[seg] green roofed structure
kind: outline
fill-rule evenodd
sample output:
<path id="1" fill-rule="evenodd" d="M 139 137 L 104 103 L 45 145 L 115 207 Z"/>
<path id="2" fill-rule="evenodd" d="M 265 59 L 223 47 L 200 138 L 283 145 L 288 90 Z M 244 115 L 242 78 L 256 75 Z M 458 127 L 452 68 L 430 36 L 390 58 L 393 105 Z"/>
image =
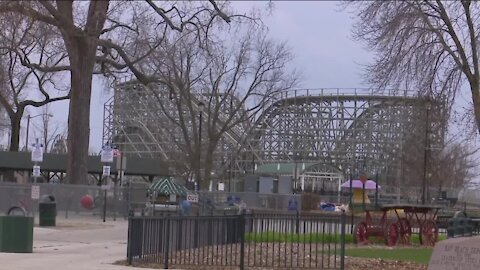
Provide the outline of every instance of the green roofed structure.
<path id="1" fill-rule="evenodd" d="M 323 163 L 292 162 L 290 163 L 271 163 L 260 165 L 256 168 L 255 173 L 259 175 L 268 176 L 292 176 L 292 179 L 296 179 L 295 184 L 300 186 L 294 188 L 300 188 L 307 191 L 316 191 L 327 188 L 331 190 L 339 190 L 344 177 L 340 169 L 333 166 L 330 166 Z"/>
<path id="2" fill-rule="evenodd" d="M 187 190 L 182 186 L 176 183 L 174 178 L 172 177 L 165 177 L 154 181 L 150 186 L 148 190 L 151 194 L 155 193 L 155 191 L 157 195 L 172 195 L 172 194 L 180 196 L 186 196 L 187 194 Z"/>

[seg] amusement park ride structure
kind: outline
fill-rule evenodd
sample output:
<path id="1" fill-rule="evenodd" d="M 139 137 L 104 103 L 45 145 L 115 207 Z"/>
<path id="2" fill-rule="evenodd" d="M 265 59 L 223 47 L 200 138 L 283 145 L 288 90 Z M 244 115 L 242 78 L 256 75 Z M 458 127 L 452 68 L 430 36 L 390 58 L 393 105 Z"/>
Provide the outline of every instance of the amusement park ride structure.
<path id="1" fill-rule="evenodd" d="M 319 178 L 348 178 L 348 174 L 357 175 L 361 172 L 370 175 L 379 175 L 382 185 L 388 185 L 390 180 L 401 178 L 404 171 L 402 160 L 411 153 L 408 145 L 414 141 L 421 154 L 428 152 L 423 150 L 443 145 L 445 129 L 443 104 L 423 97 L 415 96 L 415 92 L 403 91 L 375 91 L 371 89 L 298 89 L 276 93 L 257 115 L 252 115 L 224 133 L 214 154 L 213 172 L 226 178 L 235 177 L 248 172 L 254 172 L 259 165 L 281 163 L 291 163 L 295 169 L 290 173 L 296 182 L 301 177 L 311 180 L 302 182 L 302 188 L 312 187 Z M 182 132 L 163 111 L 170 108 L 159 108 L 158 99 L 168 100 L 169 91 L 152 91 L 133 80 L 116 85 L 114 96 L 104 104 L 104 119 L 103 142 L 113 142 L 125 155 L 135 155 L 141 157 L 156 157 L 175 162 L 183 162 L 176 159 L 181 152 L 174 140 L 181 140 L 182 136 L 171 136 L 172 132 Z M 191 102 L 194 108 L 200 102 L 207 102 L 209 97 L 198 95 Z M 302 170 L 307 162 L 309 171 Z M 204 113 L 209 114 L 208 109 Z"/>

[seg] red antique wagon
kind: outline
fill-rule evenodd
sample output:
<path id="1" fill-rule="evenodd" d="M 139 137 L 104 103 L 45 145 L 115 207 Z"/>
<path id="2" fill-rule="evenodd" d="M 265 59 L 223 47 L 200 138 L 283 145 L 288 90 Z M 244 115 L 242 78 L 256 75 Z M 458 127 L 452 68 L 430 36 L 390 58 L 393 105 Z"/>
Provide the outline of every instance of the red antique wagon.
<path id="1" fill-rule="evenodd" d="M 370 243 L 369 236 L 383 237 L 387 246 L 394 246 L 398 244 L 408 245 L 411 244 L 411 236 L 413 232 L 418 233 L 421 245 L 433 246 L 438 241 L 438 228 L 436 221 L 438 211 L 441 207 L 437 206 L 406 204 L 388 204 L 375 207 L 372 205 L 365 205 L 363 209 L 365 213 L 365 219 L 356 225 L 353 232 L 356 244 L 366 244 Z M 381 213 L 380 220 L 375 220 L 373 213 Z"/>

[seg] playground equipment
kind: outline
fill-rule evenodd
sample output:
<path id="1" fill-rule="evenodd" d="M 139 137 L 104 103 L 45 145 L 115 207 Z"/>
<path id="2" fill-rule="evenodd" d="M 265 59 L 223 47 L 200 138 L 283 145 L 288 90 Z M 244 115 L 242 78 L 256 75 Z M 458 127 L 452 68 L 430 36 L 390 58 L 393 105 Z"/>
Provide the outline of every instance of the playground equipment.
<path id="1" fill-rule="evenodd" d="M 361 180 L 350 180 L 346 182 L 341 185 L 342 188 L 351 188 L 353 192 L 352 199 L 352 203 L 357 204 L 361 203 L 370 204 L 370 201 L 366 193 L 367 190 L 377 190 L 381 188 L 375 181 L 371 180 L 363 179 L 365 180 L 359 179 Z"/>

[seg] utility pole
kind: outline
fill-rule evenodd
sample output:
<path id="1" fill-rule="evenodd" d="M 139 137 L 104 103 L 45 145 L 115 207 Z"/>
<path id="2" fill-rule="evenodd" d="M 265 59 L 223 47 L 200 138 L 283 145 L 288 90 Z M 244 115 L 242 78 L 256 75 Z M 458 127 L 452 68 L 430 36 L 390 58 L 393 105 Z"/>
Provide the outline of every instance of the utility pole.
<path id="1" fill-rule="evenodd" d="M 27 122 L 26 133 L 25 146 L 27 151 L 28 151 L 29 143 L 28 145 L 29 141 L 30 120 L 36 117 L 42 116 L 46 117 L 46 120 L 44 120 L 44 131 L 43 129 L 44 135 L 44 142 L 45 142 L 44 146 L 44 150 L 48 149 L 47 148 L 47 144 L 48 128 L 47 130 L 48 124 L 48 118 L 54 116 L 51 114 L 47 113 L 43 113 L 33 116 L 27 115 Z"/>
<path id="2" fill-rule="evenodd" d="M 429 125 L 429 114 L 431 107 L 430 101 L 427 101 L 426 106 L 425 130 L 424 145 L 424 152 L 423 171 L 422 192 L 422 204 L 425 204 L 426 200 L 427 181 L 428 173 L 428 161 L 429 141 L 429 134 L 430 130 Z"/>
<path id="3" fill-rule="evenodd" d="M 27 123 L 26 134 L 26 138 L 25 145 L 26 151 L 28 151 L 28 147 L 29 135 L 29 129 L 31 116 L 29 115 L 27 115 Z"/>
<path id="4" fill-rule="evenodd" d="M 198 106 L 199 114 L 199 120 L 198 139 L 198 174 L 196 178 L 196 182 L 195 191 L 196 191 L 200 190 L 201 176 L 201 153 L 202 133 L 202 123 L 203 109 L 205 104 L 204 103 L 200 101 L 197 105 Z"/>

